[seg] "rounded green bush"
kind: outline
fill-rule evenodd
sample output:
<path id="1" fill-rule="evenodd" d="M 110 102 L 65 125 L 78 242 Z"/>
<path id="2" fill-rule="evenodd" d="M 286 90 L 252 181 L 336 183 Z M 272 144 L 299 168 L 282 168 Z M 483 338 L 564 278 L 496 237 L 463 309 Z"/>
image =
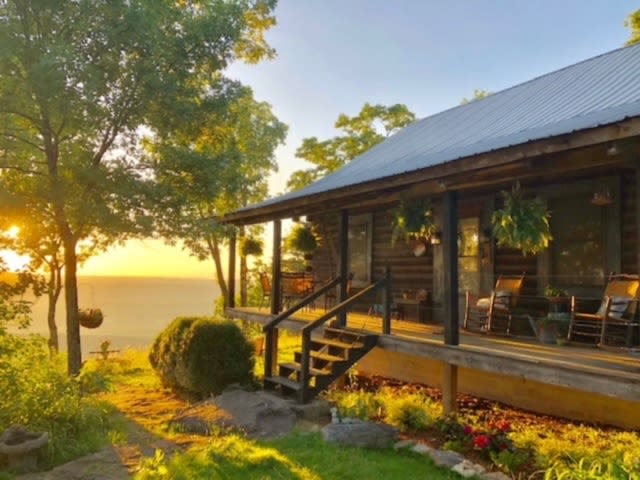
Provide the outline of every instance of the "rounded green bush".
<path id="1" fill-rule="evenodd" d="M 199 397 L 220 393 L 228 386 L 235 383 L 249 384 L 253 381 L 254 353 L 253 345 L 247 340 L 238 326 L 231 321 L 200 317 L 179 317 L 172 322 L 167 329 L 160 334 L 154 343 L 150 355 L 151 364 L 160 376 L 164 384 L 172 388 L 194 394 Z"/>
<path id="2" fill-rule="evenodd" d="M 163 384 L 167 387 L 174 389 L 179 389 L 179 384 L 176 374 L 176 369 L 178 361 L 183 349 L 183 341 L 189 329 L 200 317 L 177 317 L 170 323 L 168 327 L 159 334 L 152 345 L 149 355 L 149 360 L 151 365 L 161 378 Z"/>

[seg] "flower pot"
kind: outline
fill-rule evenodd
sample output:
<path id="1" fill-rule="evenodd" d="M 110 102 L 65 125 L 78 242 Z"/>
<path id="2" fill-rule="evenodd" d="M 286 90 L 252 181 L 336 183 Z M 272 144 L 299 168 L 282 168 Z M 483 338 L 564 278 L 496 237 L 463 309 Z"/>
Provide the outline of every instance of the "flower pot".
<path id="1" fill-rule="evenodd" d="M 79 309 L 78 314 L 79 323 L 83 327 L 92 329 L 97 328 L 102 324 L 104 318 L 102 313 L 100 309 L 96 308 L 90 309 Z"/>

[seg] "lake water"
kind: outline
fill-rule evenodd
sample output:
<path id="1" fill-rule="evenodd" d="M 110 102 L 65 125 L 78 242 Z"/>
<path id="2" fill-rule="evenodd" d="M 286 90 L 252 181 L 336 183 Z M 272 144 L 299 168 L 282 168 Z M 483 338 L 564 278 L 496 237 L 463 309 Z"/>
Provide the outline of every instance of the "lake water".
<path id="1" fill-rule="evenodd" d="M 89 358 L 89 351 L 97 350 L 100 343 L 107 339 L 111 341 L 113 349 L 148 346 L 155 338 L 175 317 L 195 315 L 212 315 L 215 302 L 220 295 L 219 287 L 213 279 L 130 277 L 94 277 L 80 277 L 78 283 L 80 308 L 100 308 L 104 315 L 104 321 L 98 329 L 81 328 L 81 337 L 83 358 Z M 33 307 L 33 322 L 29 330 L 48 336 L 46 316 L 47 308 L 47 300 L 44 296 L 37 299 Z M 59 300 L 56 318 L 60 336 L 60 348 L 66 351 L 64 290 Z"/>

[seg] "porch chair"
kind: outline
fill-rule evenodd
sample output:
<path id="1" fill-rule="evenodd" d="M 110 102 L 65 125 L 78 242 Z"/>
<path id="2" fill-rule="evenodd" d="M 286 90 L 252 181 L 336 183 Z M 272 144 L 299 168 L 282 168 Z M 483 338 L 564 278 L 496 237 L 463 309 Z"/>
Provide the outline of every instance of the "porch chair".
<path id="1" fill-rule="evenodd" d="M 313 292 L 315 281 L 313 272 L 281 272 L 281 281 L 283 308 L 288 308 L 297 300 L 301 300 Z"/>
<path id="2" fill-rule="evenodd" d="M 259 308 L 260 310 L 263 306 L 267 298 L 270 302 L 272 289 L 270 279 L 266 272 L 261 272 L 259 273 L 261 288 L 263 293 Z"/>
<path id="3" fill-rule="evenodd" d="M 620 274 L 610 274 L 601 304 L 596 312 L 588 313 L 583 311 L 584 299 L 578 299 L 574 295 L 571 299 L 571 318 L 567 338 L 571 340 L 578 336 L 595 338 L 599 347 L 616 346 L 623 344 L 627 347 L 631 347 L 634 340 L 634 326 L 637 331 L 640 325 L 637 308 L 640 297 L 640 277 L 636 275 Z M 615 345 L 607 345 L 608 341 L 612 341 Z M 639 330 L 636 334 L 640 334 Z"/>
<path id="4" fill-rule="evenodd" d="M 477 330 L 488 333 L 497 332 L 501 327 L 505 334 L 509 335 L 513 316 L 516 312 L 522 288 L 524 283 L 525 272 L 518 276 L 499 275 L 494 289 L 489 297 L 480 297 L 467 291 L 465 297 L 465 308 L 463 328 L 467 330 Z"/>

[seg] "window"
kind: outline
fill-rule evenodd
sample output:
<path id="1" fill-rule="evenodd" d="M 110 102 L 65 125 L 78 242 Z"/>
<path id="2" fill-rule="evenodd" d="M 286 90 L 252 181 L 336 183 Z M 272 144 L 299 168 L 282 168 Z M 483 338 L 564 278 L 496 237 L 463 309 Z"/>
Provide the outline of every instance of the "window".
<path id="1" fill-rule="evenodd" d="M 549 200 L 549 206 L 552 213 L 551 220 L 551 227 L 553 239 L 551 243 L 551 276 L 553 283 L 563 286 L 587 286 L 602 285 L 604 281 L 606 260 L 603 214 L 602 207 L 594 205 L 590 202 L 591 193 L 583 193 Z"/>
<path id="2" fill-rule="evenodd" d="M 348 256 L 349 260 L 349 272 L 353 274 L 353 286 L 363 286 L 371 283 L 372 232 L 372 214 L 361 215 L 351 216 L 349 220 L 348 240 L 349 244 Z"/>

